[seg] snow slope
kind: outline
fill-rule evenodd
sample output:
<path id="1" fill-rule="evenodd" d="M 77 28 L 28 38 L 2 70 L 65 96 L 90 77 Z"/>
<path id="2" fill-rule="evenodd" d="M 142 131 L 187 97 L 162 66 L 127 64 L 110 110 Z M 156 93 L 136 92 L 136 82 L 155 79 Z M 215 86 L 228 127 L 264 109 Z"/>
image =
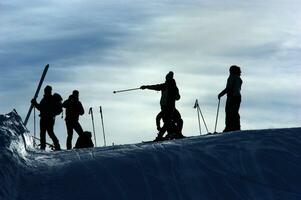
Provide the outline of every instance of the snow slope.
<path id="1" fill-rule="evenodd" d="M 29 138 L 19 116 L 14 111 L 6 115 L 0 115 L 0 200 L 69 200 L 106 199 L 110 200 L 119 199 L 156 200 L 167 199 L 178 200 L 211 199 L 301 199 L 301 128 L 245 131 L 213 135 L 193 137 L 174 141 L 170 141 L 154 144 L 135 144 L 101 148 L 54 152 L 45 152 L 33 149 Z M 24 132 L 28 150 L 24 150 L 24 141 L 20 134 Z"/>

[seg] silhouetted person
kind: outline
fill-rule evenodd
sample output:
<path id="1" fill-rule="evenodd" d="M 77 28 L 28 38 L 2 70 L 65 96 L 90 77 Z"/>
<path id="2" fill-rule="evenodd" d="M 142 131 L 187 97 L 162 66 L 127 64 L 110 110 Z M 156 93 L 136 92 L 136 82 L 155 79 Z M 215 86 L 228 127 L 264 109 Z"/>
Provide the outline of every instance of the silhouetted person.
<path id="1" fill-rule="evenodd" d="M 67 131 L 68 137 L 67 135 L 67 140 L 66 145 L 68 150 L 72 148 L 72 144 L 73 130 L 75 130 L 78 134 L 80 137 L 83 133 L 83 130 L 79 122 L 79 116 L 84 114 L 84 109 L 80 101 L 79 100 L 79 92 L 76 90 L 73 91 L 73 92 L 65 102 L 64 100 L 63 107 L 66 108 L 66 115 L 65 119 Z"/>
<path id="2" fill-rule="evenodd" d="M 168 124 L 172 123 L 171 122 L 171 116 L 175 109 L 175 101 L 179 100 L 180 98 L 179 91 L 177 87 L 176 82 L 173 77 L 174 73 L 171 71 L 166 75 L 166 79 L 165 83 L 154 85 L 144 85 L 139 88 L 144 89 L 148 89 L 152 90 L 161 91 L 161 97 L 160 104 L 163 117 L 167 126 L 172 126 Z"/>
<path id="3" fill-rule="evenodd" d="M 162 111 L 157 114 L 156 121 L 157 129 L 159 132 L 157 138 L 154 140 L 157 141 L 168 139 L 174 139 L 183 138 L 184 136 L 182 135 L 183 121 L 179 112 L 177 109 L 174 109 L 174 111 L 171 116 L 171 121 L 170 123 L 166 123 L 166 119 L 164 119 Z M 163 126 L 161 127 L 160 123 L 161 119 L 163 122 Z M 163 136 L 166 131 L 167 133 L 167 134 L 164 138 Z"/>
<path id="4" fill-rule="evenodd" d="M 92 136 L 91 132 L 87 131 L 84 131 L 82 135 L 78 137 L 77 141 L 74 148 L 90 148 L 94 147 L 94 145 L 92 141 Z"/>
<path id="5" fill-rule="evenodd" d="M 35 99 L 34 98 L 31 102 L 40 112 L 40 138 L 41 144 L 40 148 L 45 151 L 46 143 L 46 131 L 53 142 L 55 150 L 61 150 L 60 145 L 58 140 L 54 133 L 55 116 L 60 113 L 62 109 L 61 104 L 59 101 L 61 99 L 60 95 L 56 94 L 54 97 L 52 94 L 52 90 L 51 86 L 47 85 L 44 90 L 44 95 L 40 103 L 37 103 Z"/>
<path id="6" fill-rule="evenodd" d="M 223 95 L 227 94 L 227 98 L 225 110 L 226 112 L 226 117 L 225 122 L 226 126 L 223 132 L 233 131 L 240 130 L 240 118 L 239 111 L 241 100 L 241 92 L 240 94 L 241 89 L 242 81 L 240 77 L 241 73 L 241 71 L 239 67 L 235 65 L 234 65 L 229 68 L 230 75 L 228 78 L 226 87 L 218 96 L 219 100 Z"/>

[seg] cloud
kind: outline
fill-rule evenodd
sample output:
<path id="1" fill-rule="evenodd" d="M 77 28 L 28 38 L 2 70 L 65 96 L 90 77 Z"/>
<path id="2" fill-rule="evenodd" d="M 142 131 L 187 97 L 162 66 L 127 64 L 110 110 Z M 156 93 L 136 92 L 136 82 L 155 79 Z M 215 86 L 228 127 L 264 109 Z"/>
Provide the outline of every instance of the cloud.
<path id="1" fill-rule="evenodd" d="M 175 76 L 181 95 L 181 100 L 176 104 L 184 119 L 184 134 L 189 135 L 198 134 L 197 118 L 193 106 L 195 99 L 199 99 L 200 104 L 210 130 L 214 127 L 217 104 L 217 94 L 226 86 L 229 65 L 236 64 L 242 67 L 244 84 L 242 89 L 243 99 L 241 111 L 243 129 L 297 126 L 300 120 L 299 100 L 300 96 L 300 25 L 300 15 L 297 11 L 300 6 L 299 1 L 293 1 L 289 4 L 281 0 L 267 1 L 238 2 L 233 0 L 221 1 L 137 1 L 133 0 L 119 1 L 55 1 L 39 1 L 23 2 L 17 1 L 2 1 L 0 8 L 1 27 L 0 38 L 0 48 L 1 71 L 4 75 L 0 78 L 1 110 L 16 107 L 20 114 L 25 115 L 44 65 L 50 63 L 50 68 L 44 84 L 51 84 L 56 92 L 67 98 L 73 89 L 79 89 L 81 99 L 87 111 L 92 106 L 98 119 L 98 106 L 103 106 L 108 137 L 108 143 L 127 143 L 154 138 L 156 134 L 154 119 L 160 109 L 159 105 L 160 93 L 152 91 L 135 91 L 113 95 L 112 90 L 132 88 L 145 84 L 164 83 L 165 74 L 171 70 L 175 72 Z M 61 140 L 65 140 L 64 120 L 57 119 L 56 129 Z M 221 105 L 218 130 L 222 130 L 224 125 L 224 98 Z M 80 119 L 84 128 L 91 130 L 91 120 L 88 114 Z M 101 128 L 98 120 L 97 124 L 98 138 L 101 141 Z"/>

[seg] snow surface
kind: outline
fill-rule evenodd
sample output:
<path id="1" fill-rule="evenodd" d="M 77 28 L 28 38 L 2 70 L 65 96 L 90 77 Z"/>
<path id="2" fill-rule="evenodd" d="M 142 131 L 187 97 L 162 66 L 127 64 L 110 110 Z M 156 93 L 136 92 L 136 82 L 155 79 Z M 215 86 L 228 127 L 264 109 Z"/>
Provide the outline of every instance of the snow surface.
<path id="1" fill-rule="evenodd" d="M 117 199 L 162 200 L 227 199 L 282 199 L 286 200 L 295 199 L 301 199 L 301 128 L 244 131 L 212 135 L 191 137 L 183 139 L 158 143 L 121 145 L 111 147 L 54 152 L 48 152 L 33 149 L 29 135 L 16 112 L 12 112 L 6 115 L 0 115 L 0 200 L 73 200 L 104 199 L 113 200 Z M 27 150 L 24 141 L 26 141 Z"/>

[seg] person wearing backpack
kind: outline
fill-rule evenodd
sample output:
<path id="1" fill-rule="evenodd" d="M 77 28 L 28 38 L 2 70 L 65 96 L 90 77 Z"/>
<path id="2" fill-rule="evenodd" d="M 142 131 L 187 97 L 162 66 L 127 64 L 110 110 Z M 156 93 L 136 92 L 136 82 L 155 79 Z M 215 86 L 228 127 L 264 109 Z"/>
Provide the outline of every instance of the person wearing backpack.
<path id="1" fill-rule="evenodd" d="M 79 137 L 83 135 L 83 130 L 79 122 L 79 116 L 84 114 L 84 109 L 81 102 L 79 100 L 79 92 L 78 90 L 74 90 L 67 100 L 64 101 L 63 106 L 66 110 L 66 115 L 65 119 L 67 131 L 67 138 L 66 145 L 68 150 L 70 150 L 72 148 L 72 144 L 73 130 L 75 130 L 79 136 Z"/>
<path id="2" fill-rule="evenodd" d="M 175 79 L 173 78 L 174 74 L 171 70 L 166 76 L 165 79 L 165 83 L 154 85 L 144 85 L 139 88 L 142 89 L 148 89 L 157 91 L 161 91 L 161 96 L 160 103 L 162 115 L 162 117 L 164 120 L 166 127 L 171 127 L 172 125 L 172 114 L 174 113 L 175 109 L 175 102 L 179 100 L 180 98 L 179 90 L 178 90 Z M 156 139 L 160 140 L 163 138 L 158 138 Z"/>
<path id="3" fill-rule="evenodd" d="M 36 107 L 40 112 L 40 139 L 41 143 L 40 145 L 40 149 L 45 150 L 46 146 L 46 131 L 53 142 L 55 150 L 61 150 L 59 142 L 54 132 L 55 116 L 61 113 L 62 112 L 61 99 L 60 95 L 58 94 L 57 93 L 54 97 L 52 94 L 52 87 L 48 85 L 47 85 L 44 90 L 44 95 L 40 103 L 37 103 L 36 99 L 32 99 L 31 102 L 35 108 Z"/>
<path id="4" fill-rule="evenodd" d="M 223 95 L 227 94 L 226 107 L 225 106 L 226 117 L 225 122 L 226 126 L 223 132 L 236 131 L 241 129 L 240 123 L 240 119 L 239 110 L 241 102 L 241 92 L 240 94 L 241 89 L 242 81 L 240 77 L 241 76 L 241 72 L 240 67 L 236 66 L 237 65 L 232 65 L 229 70 L 230 74 L 228 78 L 226 88 L 222 91 L 219 93 L 218 98 L 219 100 Z"/>

